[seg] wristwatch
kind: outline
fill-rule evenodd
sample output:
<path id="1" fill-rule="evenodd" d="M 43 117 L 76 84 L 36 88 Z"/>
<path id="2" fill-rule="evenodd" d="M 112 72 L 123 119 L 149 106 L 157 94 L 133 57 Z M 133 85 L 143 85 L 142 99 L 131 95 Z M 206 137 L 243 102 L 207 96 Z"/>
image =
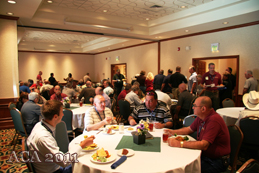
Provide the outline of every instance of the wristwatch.
<path id="1" fill-rule="evenodd" d="M 181 148 L 183 148 L 183 146 L 184 142 L 182 141 L 180 141 Z"/>

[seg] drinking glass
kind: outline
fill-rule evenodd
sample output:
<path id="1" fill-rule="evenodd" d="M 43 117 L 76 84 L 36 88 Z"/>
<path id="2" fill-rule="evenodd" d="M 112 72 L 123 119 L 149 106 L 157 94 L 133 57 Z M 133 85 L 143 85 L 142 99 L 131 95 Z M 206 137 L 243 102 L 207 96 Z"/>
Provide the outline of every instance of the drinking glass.
<path id="1" fill-rule="evenodd" d="M 163 135 L 163 142 L 167 142 L 169 135 L 167 132 L 164 132 Z"/>
<path id="2" fill-rule="evenodd" d="M 119 123 L 119 133 L 124 133 L 124 123 Z"/>

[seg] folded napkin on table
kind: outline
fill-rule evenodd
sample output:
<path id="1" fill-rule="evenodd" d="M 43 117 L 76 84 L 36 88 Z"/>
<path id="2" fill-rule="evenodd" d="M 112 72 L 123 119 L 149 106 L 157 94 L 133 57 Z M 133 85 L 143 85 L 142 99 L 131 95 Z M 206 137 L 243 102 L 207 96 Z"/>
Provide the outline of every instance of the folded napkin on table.
<path id="1" fill-rule="evenodd" d="M 122 156 L 120 159 L 111 165 L 111 168 L 114 169 L 124 162 L 127 158 L 127 156 Z"/>

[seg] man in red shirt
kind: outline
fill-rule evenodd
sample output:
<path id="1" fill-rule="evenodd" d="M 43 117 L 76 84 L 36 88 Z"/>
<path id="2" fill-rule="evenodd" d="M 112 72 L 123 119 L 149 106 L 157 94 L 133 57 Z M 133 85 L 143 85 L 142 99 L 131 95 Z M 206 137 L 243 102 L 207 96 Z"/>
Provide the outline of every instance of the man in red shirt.
<path id="1" fill-rule="evenodd" d="M 41 74 L 42 76 L 42 71 L 39 71 L 39 73 L 36 78 L 38 79 L 36 80 L 41 82 L 39 83 L 42 83 L 42 79 Z"/>
<path id="2" fill-rule="evenodd" d="M 201 96 L 196 99 L 193 105 L 194 113 L 197 117 L 191 125 L 192 126 L 182 128 L 177 130 L 164 129 L 165 131 L 172 135 L 176 134 L 179 135 L 187 135 L 197 131 L 197 141 L 179 141 L 174 138 L 169 138 L 168 141 L 169 146 L 173 147 L 177 147 L 202 150 L 201 161 L 201 172 L 206 172 L 213 173 L 224 172 L 227 168 L 229 163 L 230 145 L 230 138 L 229 134 L 228 129 L 224 121 L 220 115 L 216 113 L 212 107 L 212 102 L 210 98 L 206 96 Z"/>
<path id="3" fill-rule="evenodd" d="M 50 100 L 55 100 L 62 101 L 63 98 L 67 97 L 67 95 L 63 93 L 61 93 L 61 89 L 59 85 L 56 85 L 54 88 L 54 92 L 55 92 L 52 96 L 51 94 Z"/>
<path id="4" fill-rule="evenodd" d="M 125 89 L 121 91 L 117 98 L 117 110 L 119 110 L 119 106 L 118 101 L 122 99 L 125 99 L 126 95 L 131 91 L 131 86 L 133 85 L 129 84 L 126 84 Z"/>
<path id="5" fill-rule="evenodd" d="M 213 63 L 209 63 L 208 67 L 209 69 L 209 71 L 204 74 L 203 73 L 201 84 L 205 84 L 206 89 L 204 93 L 204 95 L 210 97 L 212 101 L 212 106 L 216 111 L 219 107 L 219 93 L 217 87 L 219 85 L 222 83 L 221 76 L 219 73 L 215 72 L 215 64 Z"/>

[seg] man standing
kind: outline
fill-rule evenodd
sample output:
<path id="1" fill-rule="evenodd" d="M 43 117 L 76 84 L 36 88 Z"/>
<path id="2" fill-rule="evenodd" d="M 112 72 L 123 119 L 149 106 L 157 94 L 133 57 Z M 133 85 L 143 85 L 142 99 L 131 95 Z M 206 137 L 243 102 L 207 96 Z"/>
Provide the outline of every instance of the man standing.
<path id="1" fill-rule="evenodd" d="M 48 100 L 42 107 L 42 112 L 44 119 L 36 124 L 27 140 L 28 149 L 37 152 L 38 159 L 42 162 L 32 162 L 33 166 L 36 172 L 45 172 L 72 173 L 72 169 L 71 162 L 76 161 L 71 159 L 71 154 L 76 154 L 78 157 L 83 148 L 92 144 L 95 137 L 91 136 L 81 141 L 80 144 L 72 148 L 65 154 L 60 150 L 55 139 L 55 135 L 56 125 L 61 122 L 63 115 L 64 117 L 63 110 L 63 106 L 61 102 L 54 100 Z M 60 161 L 56 162 L 46 162 L 46 156 L 51 156 L 51 159 Z M 61 156 L 69 156 L 67 157 L 60 157 Z"/>
<path id="2" fill-rule="evenodd" d="M 111 124 L 116 124 L 116 122 L 113 118 L 113 114 L 111 110 L 105 106 L 105 99 L 104 97 L 100 95 L 96 95 L 94 98 L 94 106 L 88 109 L 85 114 L 84 121 L 84 128 L 85 126 L 84 132 L 94 130 L 96 130 L 102 127 L 104 127 L 104 125 Z"/>
<path id="3" fill-rule="evenodd" d="M 25 127 L 27 133 L 29 136 L 35 124 L 39 122 L 39 117 L 42 116 L 41 113 L 41 109 L 39 105 L 37 104 L 39 100 L 39 96 L 37 92 L 32 92 L 28 95 L 29 101 L 25 102 L 22 107 L 21 112 Z"/>
<path id="4" fill-rule="evenodd" d="M 92 96 L 92 99 L 95 95 L 95 90 L 96 89 L 92 88 L 92 84 L 91 81 L 87 81 L 86 83 L 86 87 L 83 89 L 82 90 L 78 98 L 79 100 L 80 101 L 83 96 L 84 98 L 84 103 L 85 103 L 87 104 L 91 102 L 89 100 Z"/>
<path id="5" fill-rule="evenodd" d="M 176 72 L 170 76 L 170 82 L 169 84 L 172 88 L 172 94 L 174 95 L 175 99 L 178 99 L 180 92 L 179 94 L 178 86 L 182 83 L 186 83 L 187 85 L 187 80 L 183 74 L 181 74 L 181 67 L 177 66 L 176 68 Z"/>
<path id="6" fill-rule="evenodd" d="M 51 83 L 50 84 L 54 86 L 54 84 L 56 81 L 56 79 L 54 77 L 54 73 L 51 73 L 49 79 L 47 80 Z"/>
<path id="7" fill-rule="evenodd" d="M 232 74 L 232 69 L 233 68 L 229 67 L 225 70 L 230 74 L 230 79 L 232 83 L 232 89 L 233 91 L 236 85 L 236 76 Z"/>
<path id="8" fill-rule="evenodd" d="M 42 75 L 42 71 L 39 71 L 39 73 L 36 78 L 36 81 L 40 81 L 38 82 L 43 83 L 41 75 Z"/>
<path id="9" fill-rule="evenodd" d="M 190 78 L 189 76 L 188 87 L 188 91 L 191 93 L 189 94 L 194 94 L 195 96 L 196 92 L 197 80 L 197 73 L 195 71 L 195 67 L 193 66 L 192 65 L 189 69 L 189 71 L 191 74 Z"/>
<path id="10" fill-rule="evenodd" d="M 178 120 L 180 115 L 180 119 L 181 117 L 182 119 L 188 115 L 189 111 L 189 110 L 191 107 L 191 103 L 194 97 L 186 90 L 186 84 L 183 83 L 179 85 L 179 93 L 180 91 L 179 99 L 176 106 L 176 109 L 172 110 L 172 113 L 174 120 Z"/>
<path id="11" fill-rule="evenodd" d="M 169 84 L 170 82 L 170 77 L 172 74 L 173 70 L 169 69 L 168 70 L 168 74 L 164 79 L 161 87 L 161 91 L 165 92 L 166 93 L 170 92 L 171 94 L 172 90 L 172 89 Z"/>
<path id="12" fill-rule="evenodd" d="M 164 128 L 170 128 L 173 126 L 172 119 L 170 113 L 170 111 L 163 105 L 159 104 L 157 99 L 157 95 L 155 91 L 152 90 L 148 92 L 147 91 L 145 103 L 143 103 L 139 106 L 134 108 L 133 112 L 131 114 L 128 119 L 129 122 L 132 126 L 137 124 L 141 119 L 146 120 L 147 118 L 153 120 L 157 121 L 158 122 L 154 124 L 155 128 L 159 129 Z"/>
<path id="13" fill-rule="evenodd" d="M 153 85 L 154 83 L 154 90 L 158 89 L 161 90 L 161 88 L 163 81 L 165 77 L 166 76 L 162 74 L 164 74 L 164 70 L 160 70 L 159 74 L 157 74 L 154 78 Z"/>
<path id="14" fill-rule="evenodd" d="M 86 83 L 89 79 L 91 82 L 91 79 L 89 75 L 89 73 L 85 73 L 87 74 L 83 77 L 84 83 Z"/>
<path id="15" fill-rule="evenodd" d="M 206 85 L 206 89 L 204 93 L 204 95 L 210 97 L 212 101 L 212 105 L 215 111 L 216 110 L 219 108 L 219 93 L 216 86 L 220 85 L 222 83 L 221 79 L 221 75 L 219 73 L 215 72 L 215 64 L 213 63 L 209 63 L 208 67 L 209 69 L 209 71 L 204 74 L 203 74 L 201 83 Z"/>
<path id="16" fill-rule="evenodd" d="M 253 75 L 251 70 L 247 70 L 245 73 L 246 80 L 245 83 L 243 91 L 243 96 L 245 93 L 249 93 L 249 92 L 254 90 L 257 91 L 257 89 L 258 83 L 256 79 L 254 79 Z"/>
<path id="17" fill-rule="evenodd" d="M 67 97 L 67 95 L 63 93 L 61 93 L 61 89 L 59 85 L 56 85 L 54 88 L 54 93 L 55 94 L 51 95 L 50 100 L 55 100 L 62 101 L 63 98 Z"/>
<path id="18" fill-rule="evenodd" d="M 123 80 L 125 80 L 124 74 L 123 76 L 120 72 L 120 69 L 117 69 L 116 73 L 113 77 L 113 80 L 112 80 L 116 93 L 117 97 L 119 95 L 122 89 L 123 85 Z"/>
<path id="19" fill-rule="evenodd" d="M 174 147 L 194 149 L 202 150 L 201 159 L 201 172 L 208 173 L 206 172 L 213 173 L 224 172 L 227 168 L 229 163 L 230 145 L 230 138 L 228 129 L 224 121 L 221 116 L 214 111 L 212 107 L 212 103 L 210 98 L 206 96 L 201 96 L 196 99 L 193 105 L 194 113 L 198 117 L 194 121 L 189 127 L 185 127 L 177 130 L 173 130 L 165 129 L 164 131 L 172 135 L 176 134 L 179 135 L 187 135 L 197 131 L 197 141 L 179 141 L 173 138 L 169 138 L 168 141 L 169 146 Z"/>

